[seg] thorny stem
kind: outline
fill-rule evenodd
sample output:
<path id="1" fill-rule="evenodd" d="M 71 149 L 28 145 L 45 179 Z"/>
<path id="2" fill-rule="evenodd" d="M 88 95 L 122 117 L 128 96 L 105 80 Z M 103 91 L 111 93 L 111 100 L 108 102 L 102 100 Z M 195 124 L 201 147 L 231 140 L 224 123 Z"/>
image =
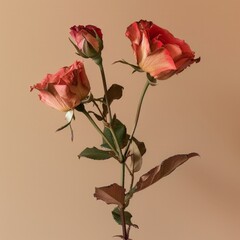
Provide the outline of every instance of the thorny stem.
<path id="1" fill-rule="evenodd" d="M 97 65 L 99 66 L 102 78 L 103 85 L 105 96 L 105 101 L 109 115 L 109 128 L 113 137 L 116 148 L 117 148 L 119 159 L 122 165 L 122 186 L 124 189 L 125 183 L 125 160 L 123 156 L 122 152 L 115 134 L 112 128 L 112 117 L 111 110 L 107 95 L 107 87 L 105 74 L 104 69 L 102 63 L 102 61 L 99 61 L 101 62 Z M 121 209 L 122 226 L 123 236 L 125 240 L 128 240 L 128 235 L 127 235 L 125 219 L 124 208 Z"/>
<path id="2" fill-rule="evenodd" d="M 148 80 L 145 85 L 141 96 L 139 102 L 136 114 L 134 127 L 131 134 L 125 151 L 123 155 L 117 139 L 113 129 L 112 126 L 112 115 L 110 106 L 107 95 L 107 86 L 105 74 L 102 62 L 102 57 L 98 58 L 96 62 L 100 69 L 103 85 L 105 97 L 105 104 L 106 104 L 109 116 L 109 128 L 113 137 L 115 146 L 117 150 L 117 152 L 115 149 L 109 142 L 102 131 L 99 128 L 88 113 L 84 112 L 90 121 L 98 131 L 103 137 L 104 139 L 115 153 L 122 165 L 122 186 L 124 189 L 125 185 L 125 176 L 126 162 L 128 151 L 134 136 L 137 127 L 141 109 L 144 97 L 147 90 L 150 84 Z M 128 240 L 129 239 L 129 235 L 130 227 L 127 232 L 127 230 L 125 216 L 124 209 L 125 211 L 125 206 L 123 206 L 120 210 L 122 225 L 123 238 L 124 240 Z M 134 171 L 129 171 L 129 172 L 131 176 L 131 180 L 130 191 L 131 191 L 134 181 Z"/>

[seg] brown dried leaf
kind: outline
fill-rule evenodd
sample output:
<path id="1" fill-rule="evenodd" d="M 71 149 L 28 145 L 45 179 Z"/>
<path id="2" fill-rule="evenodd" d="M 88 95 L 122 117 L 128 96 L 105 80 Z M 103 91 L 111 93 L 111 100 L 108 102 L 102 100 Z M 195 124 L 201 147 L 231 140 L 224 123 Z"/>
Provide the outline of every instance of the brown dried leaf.
<path id="1" fill-rule="evenodd" d="M 152 169 L 141 177 L 139 181 L 137 183 L 135 189 L 136 189 L 135 192 L 137 192 L 146 188 L 153 184 L 162 178 L 168 175 L 172 172 L 178 167 L 189 159 L 196 156 L 200 156 L 196 153 L 191 153 L 189 154 L 181 154 L 173 156 L 165 160 L 159 165 Z"/>
<path id="2" fill-rule="evenodd" d="M 131 157 L 131 168 L 132 168 L 134 172 L 138 172 L 141 169 L 142 165 L 142 156 L 140 151 L 137 145 L 133 140 L 129 148 L 129 153 Z"/>
<path id="3" fill-rule="evenodd" d="M 125 198 L 125 189 L 117 184 L 115 183 L 111 185 L 98 188 L 95 188 L 95 192 L 94 197 L 96 197 L 98 201 L 99 199 L 103 201 L 108 204 L 115 204 L 119 206 L 119 207 L 123 207 Z"/>
<path id="4" fill-rule="evenodd" d="M 146 153 L 146 147 L 144 143 L 145 142 L 141 142 L 139 141 L 134 137 L 133 136 L 133 140 L 137 145 L 139 149 L 142 156 Z"/>
<path id="5" fill-rule="evenodd" d="M 123 89 L 124 89 L 121 85 L 115 84 L 113 84 L 107 91 L 107 95 L 104 96 L 104 99 L 106 99 L 106 97 L 107 97 L 109 105 L 111 105 L 113 101 L 113 100 L 117 100 L 121 98 L 123 93 Z M 106 104 L 104 104 L 102 105 L 103 109 L 103 114 L 105 117 L 108 113 L 108 110 Z"/>

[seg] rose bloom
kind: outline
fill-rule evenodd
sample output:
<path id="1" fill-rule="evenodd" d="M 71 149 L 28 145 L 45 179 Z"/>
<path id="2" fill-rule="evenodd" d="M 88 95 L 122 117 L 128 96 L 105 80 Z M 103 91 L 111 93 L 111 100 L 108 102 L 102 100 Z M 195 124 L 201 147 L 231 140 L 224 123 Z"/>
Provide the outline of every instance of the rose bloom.
<path id="1" fill-rule="evenodd" d="M 97 28 L 96 26 L 90 25 L 84 26 L 80 25 L 78 26 L 74 26 L 70 28 L 70 34 L 75 41 L 78 48 L 83 57 L 90 58 L 96 57 L 100 53 L 103 48 L 102 35 L 101 29 Z"/>
<path id="2" fill-rule="evenodd" d="M 39 96 L 41 101 L 50 106 L 60 111 L 64 111 L 65 112 L 73 109 L 80 104 L 83 99 L 86 98 L 89 93 L 90 89 L 90 85 L 85 71 L 83 63 L 79 61 L 77 61 L 68 67 L 64 67 L 60 69 L 57 73 L 53 74 L 48 74 L 41 82 L 34 85 L 30 87 L 32 92 L 33 88 L 39 90 Z"/>
<path id="3" fill-rule="evenodd" d="M 200 58 L 194 59 L 195 55 L 188 45 L 185 41 L 174 37 L 168 30 L 161 28 L 150 21 L 141 20 L 138 22 L 134 22 L 127 28 L 126 35 L 132 43 L 132 47 L 134 51 L 137 61 L 138 66 L 144 71 L 148 73 L 154 78 L 159 80 L 163 80 L 168 78 L 184 70 L 188 66 L 195 62 L 199 62 Z"/>

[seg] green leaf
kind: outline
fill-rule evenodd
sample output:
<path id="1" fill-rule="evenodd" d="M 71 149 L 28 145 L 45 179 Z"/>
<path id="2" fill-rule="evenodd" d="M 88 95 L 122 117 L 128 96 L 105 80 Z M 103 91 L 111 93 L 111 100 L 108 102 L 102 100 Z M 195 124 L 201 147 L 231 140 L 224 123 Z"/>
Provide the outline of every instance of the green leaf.
<path id="1" fill-rule="evenodd" d="M 189 159 L 196 156 L 200 156 L 198 154 L 193 152 L 194 153 L 186 154 L 181 154 L 175 155 L 165 160 L 159 165 L 155 167 L 141 177 L 134 188 L 134 192 L 137 192 L 146 188 L 150 186 L 161 179 L 162 178 L 168 175 L 174 171 L 174 170 L 185 162 Z"/>
<path id="2" fill-rule="evenodd" d="M 110 106 L 113 101 L 113 100 L 117 100 L 121 98 L 122 97 L 123 89 L 125 89 L 121 86 L 117 84 L 113 84 L 108 90 L 106 96 L 104 96 L 104 98 L 105 100 L 107 96 L 107 98 Z M 108 112 L 108 110 L 106 104 L 103 103 L 102 108 L 103 106 L 103 115 L 106 116 Z"/>
<path id="3" fill-rule="evenodd" d="M 95 147 L 91 148 L 87 148 L 82 151 L 78 156 L 80 159 L 80 157 L 84 157 L 89 158 L 95 160 L 105 160 L 110 158 L 114 156 L 114 153 L 111 151 L 106 151 L 98 149 Z"/>
<path id="4" fill-rule="evenodd" d="M 120 211 L 118 207 L 117 207 L 112 211 L 112 215 L 115 221 L 120 225 L 122 225 L 122 221 Z M 138 226 L 137 225 L 132 223 L 131 221 L 132 215 L 130 212 L 126 211 L 124 211 L 125 221 L 126 225 L 132 226 L 138 228 Z"/>
<path id="5" fill-rule="evenodd" d="M 112 122 L 112 128 L 116 136 L 116 138 L 120 146 L 120 148 L 122 148 L 126 145 L 127 139 L 126 129 L 125 125 L 121 123 L 118 119 L 114 118 Z M 115 143 L 111 132 L 109 128 L 107 127 L 105 127 L 103 132 L 106 137 L 113 147 L 114 145 L 115 147 Z M 110 149 L 109 145 L 106 143 L 104 139 L 103 140 L 103 144 L 101 145 L 102 147 Z"/>

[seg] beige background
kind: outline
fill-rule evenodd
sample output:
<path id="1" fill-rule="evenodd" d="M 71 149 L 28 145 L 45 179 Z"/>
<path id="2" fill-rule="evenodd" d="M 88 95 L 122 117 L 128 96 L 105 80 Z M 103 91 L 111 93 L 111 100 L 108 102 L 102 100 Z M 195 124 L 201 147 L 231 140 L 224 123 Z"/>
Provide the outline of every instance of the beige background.
<path id="1" fill-rule="evenodd" d="M 145 141 L 148 151 L 144 158 L 143 173 L 171 155 L 195 151 L 201 154 L 201 158 L 191 160 L 171 175 L 152 187 L 136 195 L 129 210 L 134 214 L 133 221 L 139 225 L 141 229 L 132 231 L 132 238 L 139 240 L 154 239 L 177 240 L 224 240 L 228 239 L 236 240 L 240 239 L 240 157 L 240 81 L 239 77 L 240 35 L 239 1 L 235 0 L 222 1 L 214 0 L 192 1 L 193 0 L 171 1 L 148 0 L 126 1 L 36 0 L 1 0 L 0 15 L 1 36 L 0 41 L 1 100 L 0 141 L 1 150 L 0 169 L 0 240 L 47 240 L 110 239 L 122 230 L 113 222 L 110 212 L 113 208 L 93 198 L 94 187 L 107 185 L 120 180 L 120 169 L 115 161 L 96 162 L 85 159 L 78 160 L 77 156 L 83 148 L 99 143 L 100 139 L 92 127 L 81 114 L 77 114 L 77 119 L 74 123 L 75 141 L 71 143 L 69 130 L 55 133 L 56 129 L 65 123 L 64 114 L 47 107 L 38 101 L 37 92 L 29 93 L 29 86 L 41 80 L 48 72 L 53 73 L 63 66 L 71 64 L 77 57 L 68 40 L 69 27 L 75 24 L 94 24 L 102 28 L 105 47 L 103 55 L 109 84 L 116 82 L 125 86 L 124 99 L 113 106 L 119 117 L 131 130 L 138 96 L 145 82 L 144 74 L 130 74 L 131 70 L 126 66 L 110 64 L 114 61 L 122 58 L 134 62 L 129 40 L 124 36 L 126 27 L 134 21 L 142 19 L 152 20 L 158 25 L 167 28 L 177 36 L 186 40 L 202 59 L 200 63 L 167 81 L 160 82 L 157 87 L 152 87 L 147 93 L 136 137 Z M 102 94 L 100 78 L 97 69 L 91 61 L 85 61 L 86 67 L 93 91 L 98 95 Z"/>

